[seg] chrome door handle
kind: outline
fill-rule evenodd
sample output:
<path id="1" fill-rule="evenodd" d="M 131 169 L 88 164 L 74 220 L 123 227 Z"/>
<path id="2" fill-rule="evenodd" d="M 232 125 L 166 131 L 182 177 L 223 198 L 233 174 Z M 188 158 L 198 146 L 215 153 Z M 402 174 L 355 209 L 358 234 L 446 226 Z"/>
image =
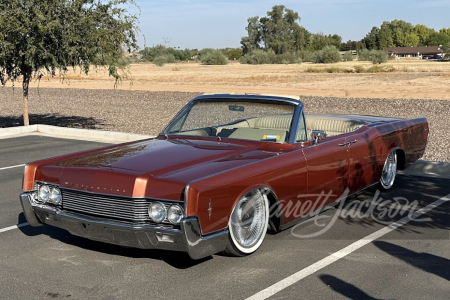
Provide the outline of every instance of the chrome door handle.
<path id="1" fill-rule="evenodd" d="M 345 146 L 349 145 L 349 142 L 345 142 L 345 143 L 338 144 L 338 146 Z"/>
<path id="2" fill-rule="evenodd" d="M 357 142 L 357 140 L 354 140 L 347 143 L 352 144 L 353 144 Z"/>

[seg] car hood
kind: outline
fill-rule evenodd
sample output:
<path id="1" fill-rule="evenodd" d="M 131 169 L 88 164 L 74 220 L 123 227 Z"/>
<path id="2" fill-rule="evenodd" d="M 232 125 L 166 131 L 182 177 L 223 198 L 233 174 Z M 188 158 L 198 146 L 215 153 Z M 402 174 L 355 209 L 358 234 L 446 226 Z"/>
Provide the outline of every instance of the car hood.
<path id="1" fill-rule="evenodd" d="M 59 161 L 41 168 L 41 173 L 49 176 L 58 177 L 58 181 L 61 186 L 95 192 L 100 192 L 125 196 L 139 196 L 169 198 L 180 197 L 180 192 L 190 181 L 277 155 L 277 151 L 264 149 L 260 145 L 250 144 L 240 144 L 229 142 L 205 140 L 181 139 L 154 139 L 121 145 L 107 149 L 100 149 L 91 153 L 77 156 Z M 138 186 L 141 181 L 141 187 Z"/>
<path id="2" fill-rule="evenodd" d="M 236 160 L 242 160 L 244 153 L 252 152 L 253 158 L 262 156 L 267 157 L 268 151 L 258 151 L 257 146 L 247 146 L 235 144 L 212 141 L 179 139 L 173 140 L 161 140 L 155 139 L 129 144 L 122 145 L 111 149 L 101 149 L 92 153 L 75 157 L 55 163 L 54 166 L 70 167 L 93 168 L 107 168 L 128 170 L 157 176 L 186 168 L 213 161 L 224 162 Z"/>

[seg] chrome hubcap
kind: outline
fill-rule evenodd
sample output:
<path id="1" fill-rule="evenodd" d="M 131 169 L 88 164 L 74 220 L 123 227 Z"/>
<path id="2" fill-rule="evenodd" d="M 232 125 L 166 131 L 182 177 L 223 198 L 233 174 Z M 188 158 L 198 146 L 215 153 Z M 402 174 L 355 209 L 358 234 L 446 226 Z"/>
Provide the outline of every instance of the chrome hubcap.
<path id="1" fill-rule="evenodd" d="M 383 187 L 387 188 L 391 187 L 394 181 L 397 169 L 397 157 L 395 151 L 392 151 L 387 158 L 382 173 L 381 181 L 383 185 Z"/>
<path id="2" fill-rule="evenodd" d="M 245 248 L 250 248 L 256 244 L 267 229 L 266 210 L 266 204 L 264 195 L 258 190 L 251 194 L 247 195 L 239 200 L 231 216 L 230 224 L 234 238 L 239 245 Z"/>

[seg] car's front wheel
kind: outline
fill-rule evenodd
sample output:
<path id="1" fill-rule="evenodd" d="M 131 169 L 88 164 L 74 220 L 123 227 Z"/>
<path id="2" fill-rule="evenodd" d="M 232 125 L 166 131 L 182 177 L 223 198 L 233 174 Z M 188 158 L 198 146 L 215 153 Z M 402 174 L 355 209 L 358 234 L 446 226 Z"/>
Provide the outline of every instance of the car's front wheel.
<path id="1" fill-rule="evenodd" d="M 380 183 L 383 189 L 387 190 L 391 188 L 393 186 L 397 171 L 397 155 L 395 150 L 390 152 L 386 160 L 382 171 L 382 175 L 380 181 Z"/>
<path id="2" fill-rule="evenodd" d="M 226 254 L 234 256 L 245 256 L 254 253 L 261 245 L 265 237 L 267 230 L 269 218 L 269 204 L 267 196 L 260 190 L 258 189 L 247 194 L 238 201 L 232 211 L 229 222 L 229 240 L 225 252 Z"/>

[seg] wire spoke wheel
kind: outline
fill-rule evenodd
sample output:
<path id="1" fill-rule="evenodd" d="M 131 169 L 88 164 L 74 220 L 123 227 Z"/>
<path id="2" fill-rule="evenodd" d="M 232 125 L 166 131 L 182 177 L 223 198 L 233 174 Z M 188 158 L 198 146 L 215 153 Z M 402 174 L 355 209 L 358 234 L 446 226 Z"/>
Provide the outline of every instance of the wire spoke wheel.
<path id="1" fill-rule="evenodd" d="M 250 254 L 256 251 L 262 243 L 266 234 L 269 216 L 268 197 L 258 189 L 249 193 L 240 199 L 236 204 L 231 214 L 229 222 L 229 244 L 227 247 L 226 252 L 234 256 L 242 256 Z"/>
<path id="2" fill-rule="evenodd" d="M 397 170 L 397 158 L 396 151 L 391 151 L 386 160 L 383 168 L 381 177 L 380 182 L 381 186 L 386 190 L 392 187 L 393 184 L 396 176 Z"/>

